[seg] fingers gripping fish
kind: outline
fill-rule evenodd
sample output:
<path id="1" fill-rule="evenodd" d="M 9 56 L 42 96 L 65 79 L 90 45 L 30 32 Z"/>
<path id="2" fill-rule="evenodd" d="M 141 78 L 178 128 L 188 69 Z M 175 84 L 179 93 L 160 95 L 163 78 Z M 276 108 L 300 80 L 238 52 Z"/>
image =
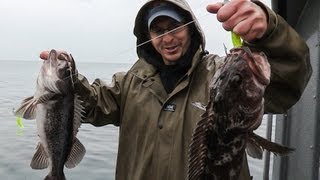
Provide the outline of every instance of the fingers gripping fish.
<path id="1" fill-rule="evenodd" d="M 84 147 L 76 137 L 82 116 L 83 108 L 79 99 L 74 90 L 74 77 L 77 73 L 76 70 L 75 63 L 71 55 L 64 53 L 58 53 L 54 50 L 51 50 L 49 54 L 48 60 L 44 61 L 41 67 L 37 80 L 36 92 L 33 96 L 25 99 L 19 108 L 15 111 L 15 115 L 28 119 L 36 119 L 38 133 L 40 140 L 36 152 L 33 157 L 30 166 L 34 169 L 40 169 L 49 168 L 49 172 L 45 179 L 48 180 L 62 180 L 66 178 L 63 171 L 64 165 L 68 168 L 72 168 L 79 164 L 86 152 Z"/>
<path id="2" fill-rule="evenodd" d="M 198 122 L 192 137 L 189 152 L 189 163 L 188 180 L 200 180 L 209 179 L 214 177 L 225 180 L 237 180 L 239 175 L 246 147 L 249 155 L 258 158 L 262 158 L 262 153 L 263 149 L 282 155 L 289 153 L 292 149 L 280 145 L 269 141 L 253 133 L 253 130 L 257 129 L 261 123 L 264 112 L 264 95 L 265 89 L 270 81 L 270 66 L 265 55 L 261 53 L 252 52 L 246 47 L 232 49 L 230 54 L 226 56 L 224 65 L 220 68 L 213 78 L 210 88 L 210 97 L 209 102 L 205 108 L 205 113 L 202 115 L 202 119 Z"/>

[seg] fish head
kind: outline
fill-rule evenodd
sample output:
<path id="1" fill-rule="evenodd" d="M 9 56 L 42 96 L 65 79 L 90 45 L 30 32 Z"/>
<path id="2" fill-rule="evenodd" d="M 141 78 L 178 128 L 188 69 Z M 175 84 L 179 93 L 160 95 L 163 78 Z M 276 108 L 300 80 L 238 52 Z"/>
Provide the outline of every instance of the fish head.
<path id="1" fill-rule="evenodd" d="M 242 48 L 242 54 L 240 57 L 243 61 L 244 64 L 242 68 L 242 77 L 243 81 L 240 86 L 239 89 L 241 93 L 243 98 L 243 104 L 250 106 L 258 106 L 263 100 L 264 93 L 266 88 L 270 83 L 271 71 L 270 65 L 265 54 L 262 52 L 256 53 L 258 52 L 251 52 L 249 48 Z"/>
<path id="2" fill-rule="evenodd" d="M 71 55 L 64 52 L 58 52 L 54 49 L 49 52 L 49 54 L 48 59 L 43 62 L 38 79 L 37 84 L 44 89 L 54 93 L 66 93 L 72 89 L 73 89 L 73 77 L 76 73 L 76 69 L 74 60 L 72 56 Z"/>
<path id="3" fill-rule="evenodd" d="M 219 76 L 216 78 L 213 87 L 213 95 L 214 101 L 216 105 L 216 111 L 221 112 L 226 112 L 233 108 L 237 108 L 241 106 L 249 109 L 258 105 L 261 104 L 266 86 L 270 83 L 270 66 L 265 56 L 258 54 L 253 54 L 249 49 L 243 48 L 238 48 L 233 51 L 226 57 L 226 61 L 223 67 L 221 68 Z"/>

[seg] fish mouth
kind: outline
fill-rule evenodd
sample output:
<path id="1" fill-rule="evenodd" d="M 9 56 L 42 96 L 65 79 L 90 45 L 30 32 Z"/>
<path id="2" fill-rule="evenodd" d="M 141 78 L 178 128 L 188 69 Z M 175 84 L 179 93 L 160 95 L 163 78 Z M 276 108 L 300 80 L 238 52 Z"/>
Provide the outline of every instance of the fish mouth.
<path id="1" fill-rule="evenodd" d="M 75 80 L 76 70 L 75 63 L 73 58 L 72 55 L 65 52 L 55 51 L 57 50 L 52 49 L 49 53 L 48 58 L 44 63 L 42 69 L 42 76 L 39 83 L 44 85 L 43 86 L 48 90 L 52 92 L 59 93 L 67 93 L 68 89 L 73 89 Z"/>
<path id="2" fill-rule="evenodd" d="M 49 52 L 48 60 L 50 64 L 49 69 L 49 70 L 52 74 L 55 70 L 54 71 L 53 66 L 56 70 L 57 76 L 61 78 L 61 79 L 76 75 L 76 69 L 75 62 L 71 54 L 69 54 L 65 52 L 60 52 L 53 49 Z M 69 71 L 69 73 L 66 72 Z"/>
<path id="3" fill-rule="evenodd" d="M 255 75 L 257 79 L 260 83 L 264 85 L 268 85 L 270 82 L 271 71 L 270 70 L 270 64 L 266 61 L 266 57 L 262 56 L 262 54 L 260 54 L 252 53 L 253 58 L 249 58 L 252 60 L 248 60 L 248 63 L 250 68 Z"/>
<path id="4" fill-rule="evenodd" d="M 238 54 L 239 49 L 243 49 L 245 52 L 246 58 L 244 58 L 248 64 L 251 70 L 259 82 L 264 85 L 268 85 L 270 83 L 270 79 L 271 75 L 270 65 L 268 61 L 266 56 L 262 53 L 253 52 L 247 47 L 243 47 L 241 48 L 234 48 L 232 51 Z"/>
<path id="5" fill-rule="evenodd" d="M 56 64 L 57 59 L 56 61 L 57 51 L 53 49 L 49 52 L 48 59 L 44 61 L 43 60 L 43 64 L 42 71 L 45 77 L 45 79 L 48 79 L 48 77 L 53 77 L 55 73 L 54 72 L 54 67 L 55 69 L 57 62 Z"/>

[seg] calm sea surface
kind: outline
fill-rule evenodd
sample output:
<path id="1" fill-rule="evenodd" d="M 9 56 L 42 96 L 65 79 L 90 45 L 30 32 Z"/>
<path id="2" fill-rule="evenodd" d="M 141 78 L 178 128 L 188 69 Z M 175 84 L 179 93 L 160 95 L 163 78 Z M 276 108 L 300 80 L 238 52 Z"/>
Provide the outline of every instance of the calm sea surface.
<path id="1" fill-rule="evenodd" d="M 31 120 L 23 120 L 24 129 L 19 129 L 16 123 L 16 119 L 13 115 L 13 108 L 18 107 L 22 99 L 32 95 L 35 91 L 36 78 L 38 74 L 42 61 L 0 61 L 0 146 L 0 169 L 1 179 L 10 180 L 39 180 L 44 178 L 47 173 L 47 169 L 41 170 L 32 170 L 29 165 L 35 151 L 38 140 L 35 121 Z M 118 140 L 118 128 L 111 125 L 98 128 L 88 124 L 83 124 L 80 129 L 78 136 L 79 140 L 83 143 L 86 148 L 87 152 L 81 163 L 76 167 L 72 169 L 65 169 L 66 179 L 73 180 L 89 179 L 96 180 L 112 180 L 114 179 Z M 77 67 L 79 72 L 87 77 L 91 83 L 96 78 L 104 79 L 106 82 L 110 82 L 113 73 L 120 71 L 125 71 L 131 68 L 129 64 L 92 63 L 91 63 L 77 63 Z M 249 158 L 249 164 L 251 173 L 255 179 L 262 179 L 263 165 L 263 160 L 256 160 Z M 264 122 L 256 132 L 264 136 L 266 127 Z"/>

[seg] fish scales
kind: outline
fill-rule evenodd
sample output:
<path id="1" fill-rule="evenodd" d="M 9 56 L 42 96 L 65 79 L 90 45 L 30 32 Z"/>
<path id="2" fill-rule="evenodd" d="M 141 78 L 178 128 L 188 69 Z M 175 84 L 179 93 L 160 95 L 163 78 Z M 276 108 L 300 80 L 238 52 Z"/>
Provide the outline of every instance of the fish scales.
<path id="1" fill-rule="evenodd" d="M 62 180 L 66 179 L 63 170 L 65 165 L 68 168 L 72 168 L 79 164 L 85 153 L 85 148 L 76 137 L 79 128 L 81 124 L 81 120 L 83 111 L 82 102 L 74 91 L 74 76 L 77 74 L 74 61 L 71 55 L 64 53 L 60 53 L 51 49 L 48 60 L 44 61 L 37 79 L 37 84 L 36 91 L 34 95 L 23 100 L 21 106 L 15 111 L 15 115 L 28 119 L 36 119 L 37 123 L 37 129 L 40 141 L 37 147 L 36 152 L 33 157 L 30 166 L 34 169 L 42 169 L 49 168 L 49 172 L 45 179 L 46 180 Z"/>
<path id="2" fill-rule="evenodd" d="M 64 97 L 54 103 L 51 108 L 48 108 L 47 113 L 47 120 L 44 126 L 44 131 L 39 134 L 44 134 L 42 142 L 47 143 L 48 153 L 49 151 L 51 155 L 52 167 L 51 174 L 62 174 L 62 170 L 70 152 L 73 139 L 73 104 L 68 103 L 72 97 L 67 97 L 69 98 Z M 73 95 L 68 95 L 71 96 Z"/>
<path id="3" fill-rule="evenodd" d="M 225 63 L 219 68 L 210 85 L 210 95 L 208 104 L 205 106 L 205 111 L 197 124 L 192 137 L 189 150 L 188 175 L 188 180 L 198 180 L 213 179 L 234 180 L 238 180 L 246 148 L 247 152 L 250 156 L 261 158 L 263 149 L 270 151 L 278 155 L 285 155 L 292 151 L 292 149 L 267 140 L 253 133 L 253 132 L 261 123 L 264 112 L 264 93 L 266 88 L 270 81 L 270 66 L 264 53 L 253 52 L 246 47 L 232 49 L 225 59 Z M 197 103 L 193 103 L 197 106 L 203 107 Z"/>

